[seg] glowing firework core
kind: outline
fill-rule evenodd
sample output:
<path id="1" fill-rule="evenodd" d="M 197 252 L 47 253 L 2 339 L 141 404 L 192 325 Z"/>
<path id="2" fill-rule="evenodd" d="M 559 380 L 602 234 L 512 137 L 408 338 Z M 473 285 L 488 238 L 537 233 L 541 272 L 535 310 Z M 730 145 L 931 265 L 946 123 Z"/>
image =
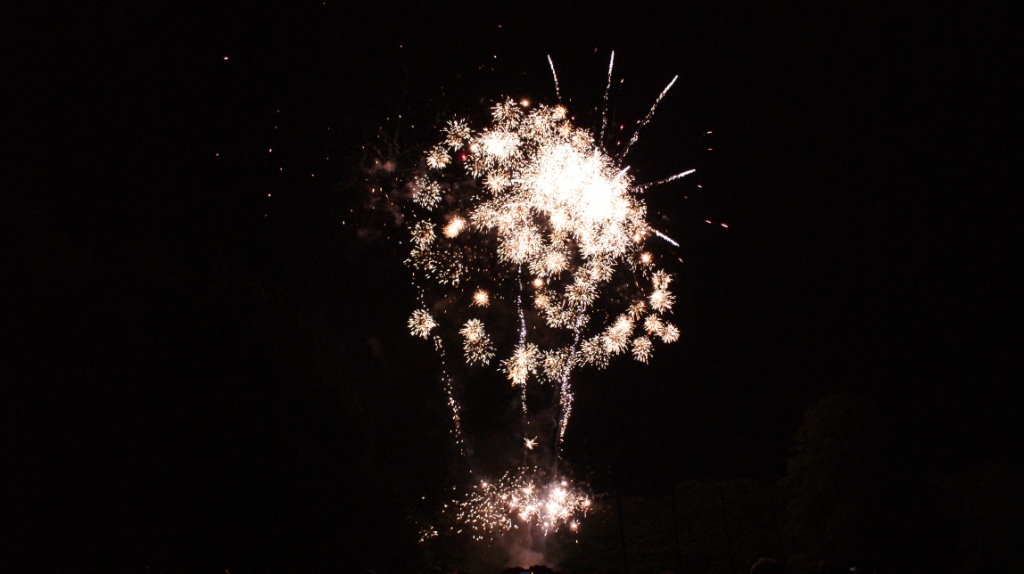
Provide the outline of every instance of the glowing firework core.
<path id="1" fill-rule="evenodd" d="M 499 254 L 504 260 L 517 264 L 528 264 L 537 276 L 556 275 L 567 267 L 573 244 L 584 259 L 621 256 L 627 248 L 629 238 L 645 229 L 643 205 L 630 194 L 631 180 L 623 170 L 616 169 L 611 159 L 596 146 L 590 133 L 571 126 L 562 107 L 541 107 L 526 113 L 509 101 L 495 107 L 496 125 L 475 138 L 468 148 L 476 151 L 469 161 L 470 170 L 484 179 L 490 197 L 470 213 L 471 222 L 481 230 L 496 230 Z"/>

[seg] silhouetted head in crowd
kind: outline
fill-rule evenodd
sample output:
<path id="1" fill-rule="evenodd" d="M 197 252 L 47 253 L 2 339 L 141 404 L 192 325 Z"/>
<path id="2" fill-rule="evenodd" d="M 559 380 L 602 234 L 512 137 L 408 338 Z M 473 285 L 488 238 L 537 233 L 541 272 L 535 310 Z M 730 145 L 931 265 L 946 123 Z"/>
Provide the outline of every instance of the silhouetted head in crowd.
<path id="1" fill-rule="evenodd" d="M 783 567 L 774 559 L 767 557 L 761 557 L 753 563 L 750 569 L 750 574 L 783 574 Z"/>

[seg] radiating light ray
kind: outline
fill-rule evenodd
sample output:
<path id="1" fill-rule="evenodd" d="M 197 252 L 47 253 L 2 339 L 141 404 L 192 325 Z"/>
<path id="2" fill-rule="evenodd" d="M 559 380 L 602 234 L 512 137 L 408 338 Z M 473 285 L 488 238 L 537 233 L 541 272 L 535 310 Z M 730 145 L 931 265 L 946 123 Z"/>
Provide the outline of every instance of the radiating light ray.
<path id="1" fill-rule="evenodd" d="M 651 228 L 650 231 L 662 239 L 676 247 L 680 247 L 680 244 L 670 237 L 663 233 L 655 229 Z"/>
<path id="2" fill-rule="evenodd" d="M 634 188 L 637 193 L 641 193 L 650 188 L 667 183 L 671 182 L 691 174 L 695 172 L 695 169 L 690 169 L 664 179 L 653 182 L 640 185 Z"/>
<path id="3" fill-rule="evenodd" d="M 624 159 L 632 146 L 638 140 L 641 129 L 647 125 L 653 117 L 656 110 L 661 101 L 678 78 L 677 74 L 663 90 L 657 98 L 646 116 L 639 124 L 634 134 L 618 158 Z"/>
<path id="4" fill-rule="evenodd" d="M 554 67 L 553 60 L 549 54 L 547 57 L 553 76 L 556 94 L 559 103 L 561 104 L 562 102 L 557 74 Z"/>

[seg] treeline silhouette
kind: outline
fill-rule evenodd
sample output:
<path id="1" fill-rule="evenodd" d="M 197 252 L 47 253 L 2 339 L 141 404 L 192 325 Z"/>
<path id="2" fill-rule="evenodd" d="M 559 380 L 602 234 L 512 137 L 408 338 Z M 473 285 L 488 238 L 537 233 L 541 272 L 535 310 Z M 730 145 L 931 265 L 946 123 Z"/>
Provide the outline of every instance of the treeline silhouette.
<path id="1" fill-rule="evenodd" d="M 844 391 L 830 394 L 807 408 L 788 461 L 786 477 L 774 482 L 743 479 L 680 482 L 661 494 L 634 496 L 607 493 L 576 535 L 559 534 L 559 544 L 551 544 L 545 557 L 563 572 L 605 572 L 611 569 L 632 573 L 736 573 L 754 571 L 791 573 L 929 571 L 989 572 L 1024 559 L 1018 540 L 1024 539 L 1024 507 L 1013 486 L 1022 480 L 1020 465 L 1010 463 L 983 463 L 973 470 L 935 476 L 920 472 L 902 461 L 890 428 L 872 402 Z M 448 540 L 445 554 L 421 553 L 420 560 L 439 561 L 455 568 L 501 559 L 502 544 L 463 546 Z"/>

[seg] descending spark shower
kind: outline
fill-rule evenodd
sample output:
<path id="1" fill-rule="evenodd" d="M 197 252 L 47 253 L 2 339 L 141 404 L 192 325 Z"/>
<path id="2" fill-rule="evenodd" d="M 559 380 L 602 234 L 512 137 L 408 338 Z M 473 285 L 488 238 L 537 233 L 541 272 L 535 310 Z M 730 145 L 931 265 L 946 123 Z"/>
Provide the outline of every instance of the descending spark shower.
<path id="1" fill-rule="evenodd" d="M 603 148 L 614 56 L 612 52 L 598 138 L 573 124 L 565 107 L 503 101 L 492 107 L 490 124 L 477 131 L 464 119 L 450 119 L 407 184 L 412 201 L 404 207 L 412 244 L 406 264 L 412 269 L 420 306 L 407 321 L 412 334 L 431 341 L 442 359 L 442 379 L 452 416 L 454 438 L 465 455 L 468 439 L 461 418 L 463 407 L 447 363 L 456 356 L 468 366 L 494 368 L 505 377 L 521 412 L 522 425 L 515 429 L 523 461 L 494 482 L 481 481 L 452 505 L 454 518 L 478 539 L 520 529 L 538 530 L 545 535 L 563 527 L 574 531 L 591 504 L 591 498 L 557 469 L 573 405 L 573 373 L 583 367 L 604 368 L 615 355 L 630 354 L 636 361 L 649 362 L 657 342 L 673 343 L 681 333 L 667 318 L 676 299 L 669 289 L 673 277 L 657 266 L 656 257 L 645 245 L 654 236 L 673 242 L 647 222 L 643 190 L 693 173 L 689 170 L 653 183 L 636 185 L 623 160 L 676 78 L 661 93 L 631 139 L 615 157 Z M 538 396 L 550 398 L 553 421 L 547 424 L 530 414 Z M 562 100 L 555 74 L 556 95 Z"/>

